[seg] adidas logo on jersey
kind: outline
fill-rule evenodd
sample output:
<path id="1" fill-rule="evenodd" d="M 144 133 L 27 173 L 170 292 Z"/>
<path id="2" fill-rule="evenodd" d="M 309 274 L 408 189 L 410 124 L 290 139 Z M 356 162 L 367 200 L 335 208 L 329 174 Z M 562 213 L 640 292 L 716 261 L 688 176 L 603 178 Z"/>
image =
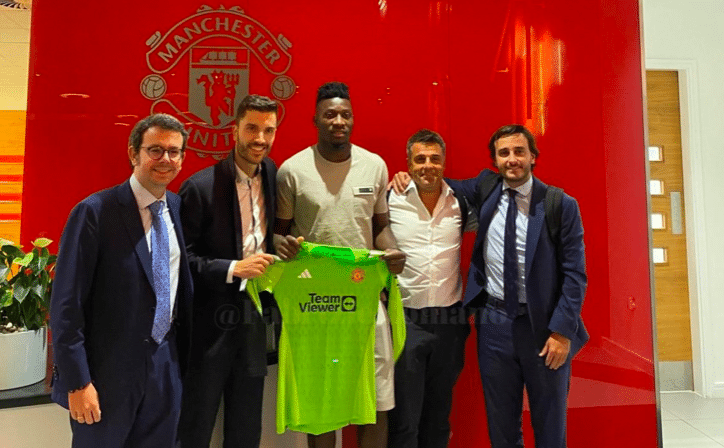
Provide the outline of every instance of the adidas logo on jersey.
<path id="1" fill-rule="evenodd" d="M 312 278 L 311 274 L 308 269 L 305 269 L 301 274 L 296 277 L 299 278 L 306 278 L 310 279 Z"/>

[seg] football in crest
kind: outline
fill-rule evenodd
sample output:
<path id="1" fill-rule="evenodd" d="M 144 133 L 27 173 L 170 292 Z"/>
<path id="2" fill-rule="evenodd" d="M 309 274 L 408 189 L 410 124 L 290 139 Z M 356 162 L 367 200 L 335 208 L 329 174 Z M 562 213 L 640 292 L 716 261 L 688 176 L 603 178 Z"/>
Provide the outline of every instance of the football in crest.
<path id="1" fill-rule="evenodd" d="M 142 80 L 140 88 L 142 95 L 146 98 L 150 100 L 154 100 L 162 97 L 166 91 L 166 83 L 162 77 L 156 74 L 152 74 L 147 76 Z"/>
<path id="2" fill-rule="evenodd" d="M 296 90 L 296 86 L 291 78 L 285 75 L 281 75 L 276 77 L 273 81 L 271 87 L 272 94 L 279 100 L 285 100 L 291 98 L 294 94 Z"/>

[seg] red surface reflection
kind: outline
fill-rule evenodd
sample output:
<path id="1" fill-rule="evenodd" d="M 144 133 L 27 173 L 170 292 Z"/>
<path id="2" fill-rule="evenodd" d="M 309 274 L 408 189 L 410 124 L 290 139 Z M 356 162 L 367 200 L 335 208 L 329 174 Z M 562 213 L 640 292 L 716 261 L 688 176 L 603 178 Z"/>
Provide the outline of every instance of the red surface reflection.
<path id="1" fill-rule="evenodd" d="M 181 180 L 229 151 L 227 118 L 221 110 L 215 122 L 194 99 L 203 74 L 213 82 L 213 70 L 240 73 L 235 89 L 280 97 L 285 114 L 271 155 L 278 164 L 317 138 L 311 122 L 316 88 L 325 81 L 342 80 L 350 86 L 356 126 L 352 141 L 383 156 L 391 173 L 405 168 L 405 140 L 423 126 L 440 131 L 449 146 L 447 176 L 469 178 L 490 165 L 486 147 L 489 135 L 502 124 L 521 121 L 537 132 L 541 153 L 536 173 L 543 181 L 560 186 L 579 200 L 585 227 L 589 284 L 583 315 L 592 338 L 574 362 L 569 411 L 569 447 L 656 446 L 657 432 L 649 287 L 639 15 L 639 0 L 572 2 L 565 0 L 450 1 L 384 0 L 345 3 L 321 1 L 237 2 L 238 10 L 199 9 L 201 3 L 189 1 L 138 3 L 76 1 L 73 5 L 39 0 L 34 2 L 22 221 L 24 243 L 42 232 L 57 241 L 70 208 L 88 194 L 124 180 L 130 173 L 124 155 L 131 124 L 159 107 L 181 115 L 192 127 L 192 146 L 182 172 L 171 188 L 176 190 Z M 456 389 L 451 447 L 486 447 L 488 443 L 474 340 L 470 337 L 466 367 Z M 194 60 L 186 47 L 237 48 L 234 68 L 204 54 Z M 215 19 L 202 27 L 198 34 L 191 18 L 202 12 Z M 169 66 L 152 48 L 158 48 L 177 64 Z M 462 257 L 469 259 L 472 241 L 468 240 Z M 532 433 L 526 425 L 526 442 L 532 447 Z M 188 43 L 174 38 L 173 29 Z M 638 306 L 628 307 L 631 296 Z"/>

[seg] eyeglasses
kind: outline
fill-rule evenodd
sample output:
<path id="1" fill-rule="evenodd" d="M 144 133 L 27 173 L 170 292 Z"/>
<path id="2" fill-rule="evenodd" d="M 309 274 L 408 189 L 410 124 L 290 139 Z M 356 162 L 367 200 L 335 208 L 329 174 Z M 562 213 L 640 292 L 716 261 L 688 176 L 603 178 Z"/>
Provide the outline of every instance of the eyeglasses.
<path id="1" fill-rule="evenodd" d="M 151 159 L 155 160 L 159 160 L 164 157 L 164 153 L 168 153 L 169 159 L 172 161 L 178 161 L 181 157 L 183 153 L 183 150 L 173 147 L 166 149 L 160 146 L 152 146 L 148 147 L 140 147 L 147 151 Z"/>

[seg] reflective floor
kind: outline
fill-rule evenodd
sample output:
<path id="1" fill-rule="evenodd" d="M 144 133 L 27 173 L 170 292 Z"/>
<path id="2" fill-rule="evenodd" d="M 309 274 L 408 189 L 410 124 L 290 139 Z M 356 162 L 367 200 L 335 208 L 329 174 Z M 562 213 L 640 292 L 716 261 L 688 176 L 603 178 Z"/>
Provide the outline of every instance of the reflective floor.
<path id="1" fill-rule="evenodd" d="M 668 448 L 682 448 L 686 447 L 707 448 L 717 448 L 724 447 L 724 398 L 704 398 L 692 392 L 661 392 L 663 439 L 663 447 Z"/>

